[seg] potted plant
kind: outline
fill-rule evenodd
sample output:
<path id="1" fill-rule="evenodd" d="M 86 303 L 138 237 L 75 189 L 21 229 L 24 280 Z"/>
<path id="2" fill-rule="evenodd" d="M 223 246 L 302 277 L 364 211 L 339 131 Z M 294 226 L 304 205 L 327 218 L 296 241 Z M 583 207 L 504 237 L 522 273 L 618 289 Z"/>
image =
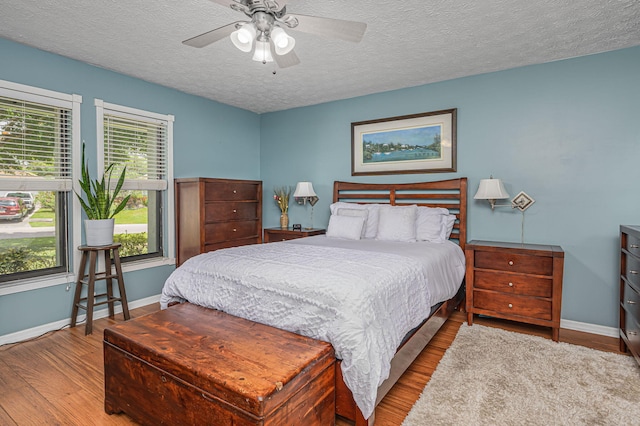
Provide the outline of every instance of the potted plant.
<path id="1" fill-rule="evenodd" d="M 115 201 L 124 183 L 126 171 L 126 165 L 118 180 L 115 188 L 112 193 L 110 186 L 111 177 L 115 164 L 113 163 L 108 166 L 101 179 L 92 180 L 89 174 L 88 164 L 85 161 L 85 146 L 83 142 L 82 151 L 82 169 L 81 178 L 79 181 L 80 186 L 86 198 L 86 202 L 76 191 L 76 195 L 87 217 L 85 221 L 85 228 L 86 244 L 89 246 L 101 246 L 113 244 L 114 224 L 114 216 L 124 209 L 131 195 L 126 196 L 118 204 Z"/>

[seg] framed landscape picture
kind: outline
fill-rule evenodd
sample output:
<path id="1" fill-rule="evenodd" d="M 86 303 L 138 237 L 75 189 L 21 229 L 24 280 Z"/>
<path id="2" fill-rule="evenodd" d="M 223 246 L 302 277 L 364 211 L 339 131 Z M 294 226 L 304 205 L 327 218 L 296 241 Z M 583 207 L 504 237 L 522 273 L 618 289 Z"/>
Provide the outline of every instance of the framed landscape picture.
<path id="1" fill-rule="evenodd" d="M 367 175 L 413 173 L 456 172 L 456 109 L 445 110 L 388 118 L 351 123 L 352 131 L 352 175 Z"/>

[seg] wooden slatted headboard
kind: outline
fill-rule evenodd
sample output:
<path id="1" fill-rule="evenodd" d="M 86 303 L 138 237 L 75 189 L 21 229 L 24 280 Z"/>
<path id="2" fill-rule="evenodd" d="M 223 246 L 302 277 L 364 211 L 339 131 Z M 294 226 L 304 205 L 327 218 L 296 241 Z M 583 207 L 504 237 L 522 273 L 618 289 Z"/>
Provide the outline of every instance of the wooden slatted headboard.
<path id="1" fill-rule="evenodd" d="M 464 251 L 467 238 L 467 177 L 449 180 L 426 182 L 393 184 L 389 183 L 378 183 L 374 184 L 334 181 L 333 203 L 339 201 L 361 203 L 375 203 L 397 205 L 411 205 L 415 204 L 421 206 L 446 208 L 457 217 L 450 239 L 456 240 Z"/>

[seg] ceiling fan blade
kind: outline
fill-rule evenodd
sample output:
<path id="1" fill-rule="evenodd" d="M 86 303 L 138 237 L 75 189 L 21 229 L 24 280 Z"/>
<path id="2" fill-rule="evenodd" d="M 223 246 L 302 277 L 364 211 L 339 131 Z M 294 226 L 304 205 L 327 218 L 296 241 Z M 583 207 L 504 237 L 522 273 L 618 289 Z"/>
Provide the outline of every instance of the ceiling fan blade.
<path id="1" fill-rule="evenodd" d="M 300 61 L 298 57 L 292 49 L 288 54 L 282 55 L 277 55 L 274 48 L 272 43 L 270 44 L 272 45 L 271 50 L 272 56 L 279 67 L 280 68 L 287 68 L 296 65 L 300 63 Z"/>
<path id="2" fill-rule="evenodd" d="M 182 43 L 186 45 L 198 48 L 201 48 L 218 41 L 223 38 L 227 37 L 236 30 L 236 24 L 242 23 L 238 21 L 216 29 L 212 30 L 191 38 L 183 41 Z"/>
<path id="3" fill-rule="evenodd" d="M 366 23 L 328 18 L 294 14 L 288 14 L 281 19 L 289 28 L 299 31 L 343 40 L 353 42 L 357 42 L 361 41 L 367 27 Z"/>
<path id="4" fill-rule="evenodd" d="M 215 3 L 219 4 L 226 7 L 230 7 L 232 5 L 230 4 L 236 3 L 246 6 L 246 1 L 230 0 L 209 0 Z"/>

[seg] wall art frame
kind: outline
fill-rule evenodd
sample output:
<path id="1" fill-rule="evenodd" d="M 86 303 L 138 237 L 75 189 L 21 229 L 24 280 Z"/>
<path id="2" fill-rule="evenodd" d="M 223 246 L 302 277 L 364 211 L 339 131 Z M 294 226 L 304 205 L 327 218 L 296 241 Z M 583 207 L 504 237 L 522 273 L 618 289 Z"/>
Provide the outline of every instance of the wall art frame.
<path id="1" fill-rule="evenodd" d="M 352 136 L 351 146 L 352 162 L 351 176 L 366 175 L 456 172 L 457 138 L 457 109 L 444 110 L 387 118 L 356 122 L 351 122 Z"/>

